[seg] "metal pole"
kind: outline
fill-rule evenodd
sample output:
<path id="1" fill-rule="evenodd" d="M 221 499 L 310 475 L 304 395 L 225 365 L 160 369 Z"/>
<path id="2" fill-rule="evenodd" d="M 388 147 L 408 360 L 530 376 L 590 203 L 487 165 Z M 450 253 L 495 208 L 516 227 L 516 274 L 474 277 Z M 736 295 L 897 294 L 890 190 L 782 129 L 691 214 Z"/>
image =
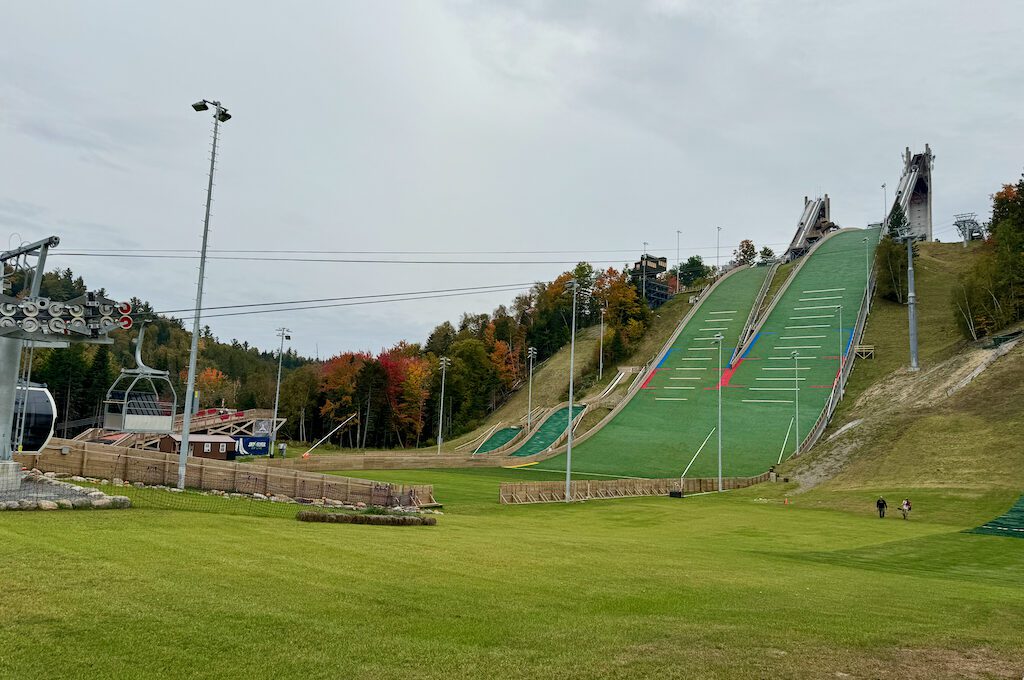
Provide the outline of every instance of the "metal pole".
<path id="1" fill-rule="evenodd" d="M 882 224 L 883 234 L 886 229 L 888 222 L 888 211 L 887 194 L 886 183 L 884 183 L 880 186 L 883 190 L 883 217 Z"/>
<path id="2" fill-rule="evenodd" d="M 570 355 L 569 386 L 568 426 L 567 445 L 565 499 L 566 504 L 571 501 L 571 463 L 573 428 L 574 369 L 574 354 L 576 319 L 576 295 L 578 287 L 578 281 L 572 280 L 572 305 Z"/>
<path id="3" fill-rule="evenodd" d="M 601 308 L 600 330 L 599 353 L 599 382 L 603 377 L 603 345 L 604 327 L 605 309 Z"/>
<path id="4" fill-rule="evenodd" d="M 641 260 L 641 267 L 643 279 L 642 280 L 642 296 L 646 305 L 646 292 L 647 264 L 647 250 L 648 242 L 643 242 L 644 250 Z"/>
<path id="5" fill-rule="evenodd" d="M 219 113 L 221 109 L 220 104 L 215 104 L 213 137 L 211 154 L 200 261 L 190 351 L 189 364 L 183 415 L 181 442 L 179 454 L 178 477 L 177 488 L 184 489 L 195 384 L 195 378 L 198 349 L 198 340 L 201 326 L 200 322 L 210 219 L 214 173 L 219 132 Z"/>
<path id="6" fill-rule="evenodd" d="M 272 423 L 271 428 L 270 455 L 274 454 L 276 442 L 277 422 L 281 381 L 283 357 L 283 347 L 285 339 L 288 335 L 289 329 L 283 327 L 278 329 L 278 333 L 281 339 L 279 353 L 279 364 L 278 369 Z"/>
<path id="7" fill-rule="evenodd" d="M 908 261 L 908 308 L 909 328 L 910 350 L 910 371 L 916 371 L 919 369 L 918 358 L 918 345 L 917 322 L 916 303 L 915 280 L 913 260 L 913 238 L 908 236 L 906 240 Z"/>
<path id="8" fill-rule="evenodd" d="M 843 394 L 843 388 L 842 373 L 845 361 L 845 345 L 843 339 L 843 328 L 842 319 L 843 309 L 842 305 L 837 305 L 838 317 L 839 344 L 838 365 L 837 378 L 838 382 L 837 385 L 838 395 L 841 400 Z"/>
<path id="9" fill-rule="evenodd" d="M 447 357 L 441 357 L 439 362 L 442 372 L 441 391 L 439 403 L 439 421 L 437 443 L 437 454 L 441 455 L 441 447 L 443 439 L 443 408 L 446 374 L 446 369 L 449 361 Z"/>
<path id="10" fill-rule="evenodd" d="M 720 249 L 720 235 L 722 227 L 717 227 L 716 244 L 716 258 L 717 276 L 721 276 Z"/>
<path id="11" fill-rule="evenodd" d="M 680 239 L 681 231 L 676 229 L 677 239 L 677 264 L 676 283 L 677 283 L 676 290 L 677 295 L 680 288 L 680 270 L 681 266 L 680 257 Z"/>
<path id="12" fill-rule="evenodd" d="M 722 365 L 722 346 L 725 338 L 720 333 L 715 336 L 718 346 L 719 362 L 718 360 L 719 367 L 718 376 L 719 378 L 718 397 L 717 431 L 718 437 L 718 492 L 723 492 L 723 484 L 722 479 L 723 475 L 722 468 L 722 396 L 723 388 L 722 384 L 723 380 Z"/>
<path id="13" fill-rule="evenodd" d="M 530 431 L 532 424 L 532 381 L 535 357 L 536 357 L 536 348 L 530 347 L 527 352 L 527 356 L 529 361 L 528 403 L 527 426 L 527 432 Z"/>
<path id="14" fill-rule="evenodd" d="M 795 440 L 794 443 L 794 455 L 798 455 L 800 450 L 799 423 L 799 368 L 798 364 L 799 356 L 799 352 L 794 351 L 791 356 L 794 360 L 794 394 L 795 398 L 794 429 Z"/>

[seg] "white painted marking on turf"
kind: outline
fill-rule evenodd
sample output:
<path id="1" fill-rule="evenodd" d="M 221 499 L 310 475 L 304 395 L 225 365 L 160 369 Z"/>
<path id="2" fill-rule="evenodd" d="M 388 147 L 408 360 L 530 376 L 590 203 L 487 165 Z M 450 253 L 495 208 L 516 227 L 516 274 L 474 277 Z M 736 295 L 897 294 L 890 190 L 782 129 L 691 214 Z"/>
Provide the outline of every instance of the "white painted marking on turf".
<path id="1" fill-rule="evenodd" d="M 700 380 L 703 378 L 696 376 L 683 376 L 681 377 L 671 377 L 668 379 L 673 380 Z"/>
<path id="2" fill-rule="evenodd" d="M 697 457 L 709 440 L 717 428 L 713 427 L 697 451 L 694 455 L 690 462 L 684 470 L 680 477 L 681 481 L 683 479 Z"/>
<path id="3" fill-rule="evenodd" d="M 713 337 L 698 337 L 693 339 L 696 341 L 711 341 L 716 339 Z"/>
<path id="4" fill-rule="evenodd" d="M 737 310 L 725 310 L 721 311 L 714 311 L 706 312 L 710 315 L 719 314 L 732 314 L 737 312 Z"/>
<path id="5" fill-rule="evenodd" d="M 715 351 L 718 349 L 715 347 L 698 347 L 694 348 L 687 348 L 687 351 Z"/>
<path id="6" fill-rule="evenodd" d="M 793 426 L 795 418 L 791 418 L 791 421 L 788 428 L 784 441 L 780 450 L 779 460 L 778 458 L 777 464 L 780 464 L 785 451 L 789 436 Z"/>
<path id="7" fill-rule="evenodd" d="M 794 402 L 791 400 L 781 400 L 759 399 L 743 399 L 742 402 L 747 403 L 784 403 L 789 404 Z"/>
<path id="8" fill-rule="evenodd" d="M 842 299 L 843 296 L 821 296 L 823 297 L 801 298 L 797 301 L 801 302 L 808 302 L 828 300 Z"/>
<path id="9" fill-rule="evenodd" d="M 783 367 L 762 367 L 761 371 L 762 370 L 775 371 L 793 371 L 795 368 Z M 811 370 L 810 367 L 800 367 L 795 370 Z"/>
<path id="10" fill-rule="evenodd" d="M 768 357 L 765 359 L 772 360 L 783 360 L 792 361 L 794 357 L 790 356 L 784 356 L 780 357 Z M 817 359 L 817 357 L 811 356 L 804 356 L 802 355 L 798 358 L 802 361 L 810 359 Z"/>
<path id="11" fill-rule="evenodd" d="M 817 306 L 794 307 L 794 311 L 806 311 L 810 310 L 831 309 L 835 309 L 835 305 L 821 305 Z"/>
<path id="12" fill-rule="evenodd" d="M 714 323 L 731 322 L 735 319 L 731 318 L 712 318 L 703 320 L 704 323 Z"/>
<path id="13" fill-rule="evenodd" d="M 711 361 L 711 357 L 683 357 L 679 360 L 686 361 Z"/>
<path id="14" fill-rule="evenodd" d="M 669 397 L 655 397 L 655 401 L 687 401 L 687 398 Z"/>
<path id="15" fill-rule="evenodd" d="M 709 370 L 705 367 L 677 367 L 673 370 L 682 371 L 704 371 Z"/>
<path id="16" fill-rule="evenodd" d="M 751 387 L 747 390 L 760 391 L 795 391 L 795 388 L 789 387 L 782 388 L 780 387 Z"/>
<path id="17" fill-rule="evenodd" d="M 832 326 L 829 324 L 820 324 L 816 325 L 805 325 L 787 326 L 783 327 L 787 330 L 797 329 L 818 328 L 829 328 Z"/>
<path id="18" fill-rule="evenodd" d="M 821 339 L 827 337 L 824 335 L 809 335 L 805 336 L 780 336 L 779 340 L 790 340 L 813 339 Z"/>
<path id="19" fill-rule="evenodd" d="M 833 289 L 807 290 L 802 291 L 802 294 L 808 294 L 825 293 L 832 292 L 845 291 L 845 288 L 835 288 Z"/>
<path id="20" fill-rule="evenodd" d="M 661 389 L 674 390 L 693 390 L 697 388 L 691 386 L 665 386 Z"/>
<path id="21" fill-rule="evenodd" d="M 791 381 L 796 380 L 801 381 L 807 379 L 804 377 L 756 377 L 755 380 L 768 381 Z"/>
<path id="22" fill-rule="evenodd" d="M 725 330 L 729 330 L 725 327 L 711 327 L 709 328 L 700 328 L 699 331 L 712 331 Z"/>
<path id="23" fill-rule="evenodd" d="M 819 349 L 822 347 L 820 345 L 816 346 L 777 346 L 772 349 L 776 351 L 785 350 L 811 349 Z"/>
<path id="24" fill-rule="evenodd" d="M 790 320 L 800 320 L 813 319 L 834 318 L 835 316 L 833 313 L 828 315 L 814 315 L 796 316 L 790 317 Z"/>

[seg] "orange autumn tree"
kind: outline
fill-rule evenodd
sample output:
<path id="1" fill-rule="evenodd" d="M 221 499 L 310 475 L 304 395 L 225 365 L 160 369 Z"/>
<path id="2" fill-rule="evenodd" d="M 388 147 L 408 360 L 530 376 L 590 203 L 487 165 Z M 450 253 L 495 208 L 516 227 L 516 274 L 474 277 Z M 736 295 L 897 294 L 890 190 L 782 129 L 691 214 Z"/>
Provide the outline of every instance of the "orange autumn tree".
<path id="1" fill-rule="evenodd" d="M 368 353 L 358 352 L 345 352 L 326 361 L 320 369 L 320 389 L 325 398 L 324 403 L 320 410 L 323 416 L 334 422 L 340 422 L 353 413 L 354 409 L 353 402 L 357 377 L 364 364 L 372 358 Z"/>

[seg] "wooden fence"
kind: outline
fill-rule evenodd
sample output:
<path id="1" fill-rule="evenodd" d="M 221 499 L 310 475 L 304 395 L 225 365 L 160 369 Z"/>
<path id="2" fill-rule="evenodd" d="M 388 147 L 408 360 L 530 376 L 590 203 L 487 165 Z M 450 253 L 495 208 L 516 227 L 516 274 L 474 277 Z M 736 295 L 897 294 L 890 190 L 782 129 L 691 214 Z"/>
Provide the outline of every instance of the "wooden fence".
<path id="1" fill-rule="evenodd" d="M 249 464 L 188 457 L 186 469 L 186 487 L 198 489 L 251 494 L 255 493 L 313 499 L 326 498 L 347 503 L 363 502 L 369 505 L 423 505 L 435 503 L 432 485 L 404 485 L 302 471 L 271 468 Z M 15 454 L 15 459 L 25 467 L 92 478 L 119 479 L 151 485 L 176 486 L 178 473 L 178 458 L 176 454 L 62 440 L 55 441 L 42 452 L 33 454 Z"/>
<path id="2" fill-rule="evenodd" d="M 666 495 L 671 491 L 680 491 L 680 478 L 654 479 L 579 480 L 570 482 L 571 501 Z M 559 502 L 565 502 L 565 483 L 560 481 L 538 482 L 508 482 L 500 484 L 499 499 L 501 504 L 513 504 Z M 717 491 L 717 478 L 688 478 L 681 481 L 683 494 L 690 494 Z M 728 490 L 739 489 L 768 481 L 768 472 L 755 477 L 723 478 L 723 489 Z"/>

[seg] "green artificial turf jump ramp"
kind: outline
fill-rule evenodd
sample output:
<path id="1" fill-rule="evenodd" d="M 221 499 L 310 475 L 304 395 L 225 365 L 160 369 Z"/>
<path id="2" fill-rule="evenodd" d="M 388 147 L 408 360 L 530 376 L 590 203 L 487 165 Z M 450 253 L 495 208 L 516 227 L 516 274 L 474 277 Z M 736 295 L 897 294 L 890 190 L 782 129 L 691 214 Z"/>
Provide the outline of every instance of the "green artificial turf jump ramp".
<path id="1" fill-rule="evenodd" d="M 755 476 L 791 454 L 796 441 L 796 396 L 799 400 L 799 436 L 802 440 L 828 404 L 841 357 L 852 342 L 852 329 L 863 300 L 878 231 L 848 229 L 835 232 L 818 242 L 791 276 L 758 329 L 731 367 L 727 365 L 767 271 L 743 268 L 722 279 L 707 295 L 628 403 L 603 428 L 573 447 L 573 470 L 596 474 L 647 477 L 679 476 L 689 466 L 688 476 L 706 477 L 717 474 L 717 427 L 719 391 L 722 399 L 722 447 L 724 476 Z M 725 335 L 722 373 L 718 374 L 718 352 L 711 339 L 716 332 Z M 564 466 L 563 455 L 546 463 L 549 468 Z M 790 353 L 801 353 L 795 366 Z M 844 311 L 840 330 L 838 306 Z"/>

